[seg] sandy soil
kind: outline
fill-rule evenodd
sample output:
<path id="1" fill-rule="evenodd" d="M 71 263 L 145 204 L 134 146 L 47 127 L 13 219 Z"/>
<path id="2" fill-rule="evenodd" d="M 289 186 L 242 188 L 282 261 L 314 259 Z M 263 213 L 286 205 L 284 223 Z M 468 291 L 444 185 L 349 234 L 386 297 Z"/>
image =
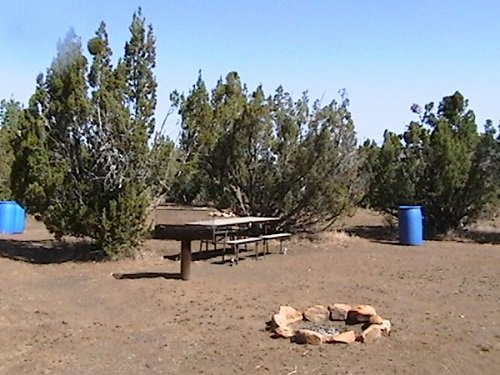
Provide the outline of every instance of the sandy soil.
<path id="1" fill-rule="evenodd" d="M 155 240 L 148 241 L 142 259 L 113 262 L 73 261 L 81 255 L 70 250 L 54 250 L 49 236 L 40 224 L 30 220 L 26 233 L 18 236 L 0 236 L 0 374 L 367 374 L 500 374 L 500 245 L 496 224 L 489 227 L 486 237 L 472 235 L 461 241 L 429 241 L 419 247 L 400 246 L 393 239 L 394 233 L 379 226 L 382 222 L 381 217 L 365 212 L 344 223 L 354 235 L 327 234 L 310 239 L 293 239 L 288 245 L 288 255 L 272 254 L 257 262 L 249 251 L 237 267 L 219 263 L 220 257 L 207 253 L 192 265 L 192 280 L 186 282 L 175 279 L 180 267 L 175 255 L 179 252 L 179 243 Z M 328 304 L 335 302 L 372 304 L 382 316 L 390 319 L 394 325 L 392 335 L 372 344 L 301 346 L 284 339 L 271 339 L 264 325 L 280 304 L 290 304 L 300 310 L 317 303 Z M 118 280 L 110 275 L 115 272 L 126 273 L 138 278 Z M 53 263 L 38 265 L 43 258 Z M 12 259 L 29 259 L 33 262 Z"/>

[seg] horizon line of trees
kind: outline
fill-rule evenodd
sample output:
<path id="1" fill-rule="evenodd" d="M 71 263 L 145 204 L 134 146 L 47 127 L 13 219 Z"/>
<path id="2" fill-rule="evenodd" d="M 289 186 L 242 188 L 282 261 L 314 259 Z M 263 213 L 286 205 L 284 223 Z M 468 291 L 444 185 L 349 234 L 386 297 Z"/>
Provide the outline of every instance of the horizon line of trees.
<path id="1" fill-rule="evenodd" d="M 101 23 L 94 36 L 86 44 L 90 58 L 85 57 L 81 40 L 71 30 L 58 45 L 57 55 L 45 73 L 38 76 L 34 93 L 25 107 L 13 99 L 0 103 L 0 199 L 16 199 L 32 214 L 37 214 L 56 237 L 73 236 L 92 239 L 110 257 L 125 256 L 147 236 L 150 230 L 149 213 L 159 202 L 167 200 L 185 204 L 205 202 L 241 215 L 280 216 L 280 227 L 295 231 L 324 229 L 362 205 L 396 216 L 400 204 L 419 204 L 424 206 L 429 235 L 439 235 L 474 221 L 484 212 L 498 206 L 500 187 L 500 137 L 491 121 L 487 121 L 483 133 L 478 131 L 475 116 L 460 92 L 444 97 L 438 105 L 411 106 L 419 120 L 410 122 L 405 133 L 397 134 L 386 130 L 381 146 L 372 141 L 358 146 L 347 95 L 341 90 L 339 100 L 324 105 L 318 100 L 311 102 L 306 92 L 296 100 L 281 85 L 269 96 L 260 85 L 252 91 L 242 82 L 237 72 L 230 72 L 210 90 L 200 74 L 188 94 L 175 91 L 171 94 L 172 111 L 178 111 L 181 128 L 179 144 L 175 144 L 156 129 L 154 114 L 157 103 L 154 70 L 156 63 L 155 35 L 139 9 L 133 15 L 123 55 L 114 65 L 105 24 Z"/>

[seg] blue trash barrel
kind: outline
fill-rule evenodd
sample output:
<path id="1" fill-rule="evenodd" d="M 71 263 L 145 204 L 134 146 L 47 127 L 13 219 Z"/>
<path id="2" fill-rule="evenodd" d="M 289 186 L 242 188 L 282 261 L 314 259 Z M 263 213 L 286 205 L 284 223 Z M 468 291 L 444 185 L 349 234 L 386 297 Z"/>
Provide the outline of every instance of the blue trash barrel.
<path id="1" fill-rule="evenodd" d="M 423 223 L 421 206 L 399 206 L 399 240 L 401 244 L 410 245 L 415 245 L 417 246 L 423 243 Z"/>
<path id="2" fill-rule="evenodd" d="M 16 221 L 17 203 L 13 201 L 0 201 L 0 233 L 5 234 L 14 234 L 16 227 Z"/>
<path id="3" fill-rule="evenodd" d="M 24 208 L 20 205 L 16 203 L 16 211 L 15 224 L 14 233 L 23 233 L 25 229 L 26 221 L 26 213 Z"/>

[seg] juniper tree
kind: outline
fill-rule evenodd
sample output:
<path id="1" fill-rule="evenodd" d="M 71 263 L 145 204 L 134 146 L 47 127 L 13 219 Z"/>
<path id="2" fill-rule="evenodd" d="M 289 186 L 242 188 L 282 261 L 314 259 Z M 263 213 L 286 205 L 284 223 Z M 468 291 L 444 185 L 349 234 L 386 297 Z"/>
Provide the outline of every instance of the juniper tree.
<path id="1" fill-rule="evenodd" d="M 197 81 L 192 88 L 187 96 L 181 95 L 176 92 L 172 93 L 171 99 L 178 108 L 178 112 L 182 119 L 182 130 L 179 144 L 180 158 L 182 161 L 172 187 L 172 197 L 179 202 L 184 203 L 190 203 L 197 199 L 205 199 L 203 186 L 207 180 L 202 167 L 202 162 L 209 154 L 214 145 L 217 138 L 217 134 L 214 128 L 214 123 L 213 118 L 214 114 L 210 102 L 210 97 L 200 71 Z"/>
<path id="2" fill-rule="evenodd" d="M 87 225 L 93 227 L 96 238 L 107 253 L 114 254 L 127 251 L 129 247 L 135 245 L 140 238 L 143 230 L 141 219 L 143 210 L 141 205 L 135 205 L 135 197 L 132 193 L 131 203 L 122 197 L 128 193 L 123 191 L 129 188 L 130 180 L 129 169 L 133 167 L 130 160 L 131 155 L 126 147 L 128 139 L 131 120 L 126 103 L 127 95 L 127 76 L 125 66 L 120 60 L 115 69 L 111 63 L 112 52 L 109 45 L 105 24 L 101 23 L 95 37 L 89 40 L 88 49 L 93 58 L 88 77 L 89 83 L 92 90 L 92 111 L 87 134 L 93 163 L 89 180 L 93 194 L 96 198 L 89 202 L 92 206 L 94 211 L 94 220 Z M 125 214 L 126 209 L 130 210 Z M 129 203 L 131 207 L 126 207 Z"/>
<path id="3" fill-rule="evenodd" d="M 21 104 L 13 99 L 0 101 L 0 200 L 7 200 L 12 198 L 10 179 L 11 170 L 14 159 L 14 154 L 12 144 L 12 142 L 18 131 L 22 114 Z"/>
<path id="4" fill-rule="evenodd" d="M 113 66 L 105 24 L 101 23 L 95 35 L 86 45 L 93 60 L 89 69 L 81 47 L 80 39 L 71 31 L 58 47 L 58 53 L 46 75 L 38 77 L 36 90 L 25 113 L 19 137 L 15 140 L 16 159 L 13 172 L 13 189 L 18 197 L 26 203 L 30 212 L 39 212 L 47 227 L 59 238 L 68 235 L 92 238 L 110 256 L 125 255 L 143 238 L 148 228 L 146 218 L 155 194 L 165 187 L 166 164 L 173 144 L 162 135 L 154 137 L 153 144 L 147 144 L 153 137 L 155 128 L 156 84 L 152 70 L 155 65 L 155 41 L 151 25 L 147 29 L 140 9 L 133 16 L 130 28 L 131 36 L 125 47 L 124 57 Z"/>
<path id="5" fill-rule="evenodd" d="M 280 87 L 274 97 L 266 97 L 261 87 L 250 93 L 234 71 L 227 75 L 225 80 L 219 80 L 211 95 L 209 106 L 205 89 L 199 80 L 187 97 L 178 96 L 183 129 L 181 147 L 188 146 L 198 167 L 196 171 L 207 188 L 204 196 L 221 208 L 229 208 L 239 214 L 280 215 L 283 226 L 303 228 L 320 223 L 330 223 L 353 206 L 360 197 L 359 160 L 357 155 L 355 133 L 346 98 L 339 104 L 334 102 L 322 107 L 317 101 L 311 108 L 306 94 L 296 102 Z"/>
<path id="6" fill-rule="evenodd" d="M 87 215 L 86 172 L 88 153 L 85 141 L 85 129 L 88 123 L 90 106 L 87 94 L 88 87 L 86 78 L 87 68 L 87 61 L 83 54 L 80 38 L 71 30 L 59 44 L 57 55 L 47 72 L 45 79 L 45 83 L 47 95 L 47 108 L 45 114 L 47 125 L 47 137 L 46 144 L 50 167 L 50 174 L 55 183 L 49 193 L 50 200 L 43 215 L 46 226 L 59 238 L 65 235 L 86 235 L 85 222 L 81 219 Z"/>
<path id="7" fill-rule="evenodd" d="M 348 108 L 349 102 L 344 95 L 340 103 L 333 101 L 327 105 L 323 106 L 317 101 L 313 103 L 312 108 L 308 109 L 308 99 L 305 95 L 296 105 L 296 110 L 291 117 L 299 124 L 295 142 L 299 143 L 293 153 L 287 156 L 291 162 L 291 173 L 277 185 L 280 189 L 274 198 L 270 200 L 275 209 L 281 211 L 281 215 L 285 221 L 296 226 L 306 227 L 316 224 L 323 224 L 330 225 L 339 217 L 351 211 L 361 197 L 361 182 L 359 174 L 360 160 L 357 152 L 354 125 Z M 281 159 L 279 153 L 276 158 Z M 282 150 L 287 148 L 283 145 Z"/>
<path id="8" fill-rule="evenodd" d="M 496 143 L 492 131 L 478 135 L 474 112 L 468 108 L 468 102 L 458 91 L 452 95 L 444 97 L 436 111 L 433 103 L 427 104 L 423 110 L 415 104 L 411 109 L 419 115 L 419 121 L 412 122 L 404 134 L 398 135 L 387 132 L 382 146 L 373 167 L 374 175 L 370 185 L 369 200 L 372 207 L 396 215 L 398 204 L 419 204 L 424 206 L 427 230 L 430 236 L 444 233 L 475 220 L 498 191 L 498 184 L 494 177 L 494 169 L 498 167 L 494 160 L 492 152 Z"/>
<path id="9" fill-rule="evenodd" d="M 89 79 L 94 89 L 93 101 L 98 112 L 94 115 L 92 129 L 96 130 L 93 149 L 96 154 L 93 158 L 96 162 L 98 187 L 102 195 L 100 202 L 101 215 L 98 224 L 98 239 L 108 254 L 125 253 L 142 239 L 148 230 L 146 219 L 154 193 L 151 184 L 155 182 L 152 160 L 159 161 L 157 157 L 153 159 L 148 142 L 154 132 L 155 127 L 154 112 L 156 105 L 156 83 L 153 72 L 155 65 L 155 40 L 151 24 L 147 27 L 140 8 L 134 15 L 129 30 L 131 35 L 129 40 L 125 45 L 124 59 L 118 61 L 116 68 L 112 68 L 110 64 L 111 51 L 109 47 L 104 25 L 99 28 L 95 38 L 89 42 L 89 51 L 94 55 L 94 62 L 90 72 Z M 161 146 L 158 142 L 154 147 L 155 155 Z"/>
<path id="10" fill-rule="evenodd" d="M 24 119 L 20 132 L 20 138 L 15 143 L 16 160 L 14 165 L 12 183 L 14 192 L 18 200 L 24 203 L 30 212 L 40 213 L 47 227 L 59 238 L 67 234 L 80 234 L 83 224 L 80 218 L 85 215 L 85 194 L 83 194 L 81 181 L 85 181 L 85 172 L 86 146 L 84 142 L 84 129 L 87 123 L 89 105 L 87 97 L 86 71 L 87 63 L 82 51 L 79 37 L 71 30 L 58 45 L 58 52 L 45 77 L 41 75 L 37 78 L 37 88 L 24 114 Z"/>
<path id="11" fill-rule="evenodd" d="M 270 124 L 269 111 L 265 96 L 260 86 L 247 98 L 239 93 L 244 92 L 233 82 L 230 74 L 226 87 L 226 109 L 223 104 L 215 108 L 215 117 L 218 124 L 224 130 L 210 154 L 205 160 L 205 170 L 210 179 L 207 179 L 209 198 L 226 208 L 230 208 L 241 215 L 255 214 L 261 211 L 260 206 L 267 203 L 262 200 L 262 191 L 269 187 L 264 182 L 266 174 L 273 172 L 263 167 L 269 158 L 270 144 Z M 232 90 L 236 89 L 235 96 Z"/>
<path id="12" fill-rule="evenodd" d="M 23 111 L 17 134 L 12 141 L 15 158 L 12 167 L 10 183 L 14 197 L 26 207 L 28 212 L 38 214 L 44 212 L 48 206 L 48 195 L 60 182 L 53 178 L 50 169 L 47 141 L 48 124 L 46 118 L 46 113 L 48 106 L 48 98 L 43 74 L 39 74 L 36 80 L 36 86 L 35 93 L 30 97 L 28 105 Z"/>

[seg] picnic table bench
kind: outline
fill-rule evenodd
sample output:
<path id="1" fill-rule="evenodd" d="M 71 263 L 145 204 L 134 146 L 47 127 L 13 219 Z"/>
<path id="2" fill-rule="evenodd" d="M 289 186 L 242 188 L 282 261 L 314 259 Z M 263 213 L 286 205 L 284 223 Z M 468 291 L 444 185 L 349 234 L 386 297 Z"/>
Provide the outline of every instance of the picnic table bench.
<path id="1" fill-rule="evenodd" d="M 277 233 L 262 235 L 261 238 L 262 238 L 264 242 L 265 252 L 269 254 L 269 241 L 272 240 L 279 240 L 280 242 L 280 253 L 281 253 L 283 249 L 282 244 L 283 240 L 288 239 L 291 237 L 291 233 L 287 233 L 283 232 L 284 233 Z"/>
<path id="2" fill-rule="evenodd" d="M 271 234 L 262 235 L 258 237 L 246 237 L 238 239 L 232 240 L 227 241 L 226 243 L 233 246 L 235 258 L 237 264 L 239 260 L 239 245 L 246 245 L 251 243 L 255 243 L 255 255 L 258 260 L 258 245 L 262 240 L 264 251 L 264 257 L 269 251 L 269 240 L 280 240 L 280 254 L 282 251 L 282 241 L 291 237 L 291 233 L 273 233 Z"/>
<path id="3" fill-rule="evenodd" d="M 232 240 L 227 241 L 227 244 L 232 246 L 234 250 L 236 264 L 237 263 L 239 262 L 239 251 L 240 245 L 246 245 L 251 243 L 255 243 L 255 254 L 257 259 L 258 257 L 258 243 L 263 239 L 259 237 L 246 237 L 244 238 L 243 238 Z M 224 254 L 223 256 L 223 261 L 224 259 Z"/>

